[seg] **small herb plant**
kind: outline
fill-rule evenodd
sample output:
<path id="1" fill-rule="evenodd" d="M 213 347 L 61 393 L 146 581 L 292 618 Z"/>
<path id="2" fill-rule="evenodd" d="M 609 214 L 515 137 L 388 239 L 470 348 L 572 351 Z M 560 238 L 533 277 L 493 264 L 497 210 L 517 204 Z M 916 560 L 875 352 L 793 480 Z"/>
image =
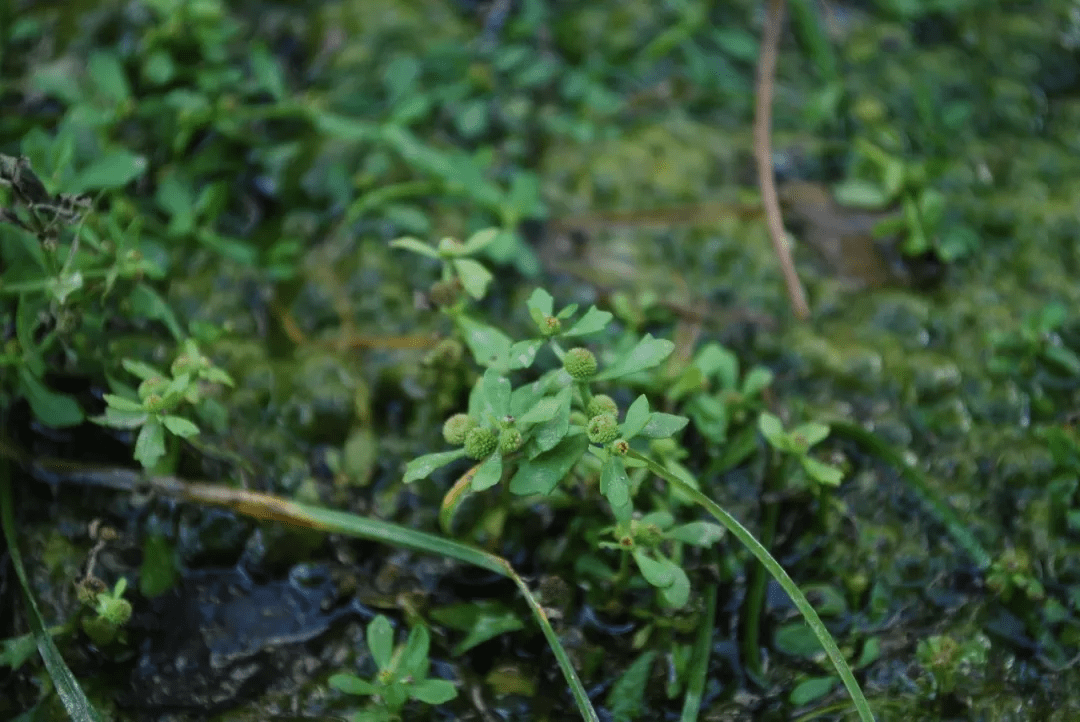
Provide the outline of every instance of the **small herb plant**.
<path id="1" fill-rule="evenodd" d="M 428 630 L 421 625 L 413 627 L 404 645 L 394 647 L 394 632 L 390 622 L 384 615 L 378 615 L 368 626 L 366 635 L 369 649 L 378 669 L 374 678 L 369 681 L 352 674 L 334 674 L 329 681 L 330 687 L 349 694 L 373 697 L 373 708 L 354 712 L 350 718 L 353 722 L 389 722 L 403 719 L 402 711 L 410 700 L 436 705 L 454 699 L 458 694 L 453 682 L 428 677 L 430 640 Z"/>
<path id="2" fill-rule="evenodd" d="M 138 400 L 131 398 L 130 390 L 125 394 L 105 394 L 104 399 L 108 405 L 103 415 L 92 420 L 105 426 L 121 429 L 139 429 L 134 452 L 135 459 L 148 469 L 155 468 L 165 455 L 167 438 L 188 439 L 199 433 L 199 428 L 195 423 L 175 412 L 182 403 L 197 405 L 205 393 L 204 384 L 222 384 L 231 386 L 233 382 L 226 372 L 214 366 L 210 360 L 201 354 L 196 343 L 190 339 L 185 342 L 182 353 L 171 364 L 169 377 L 150 365 L 126 358 L 121 362 L 125 369 L 142 380 L 135 393 Z"/>
<path id="3" fill-rule="evenodd" d="M 630 559 L 665 607 L 683 607 L 691 595 L 690 579 L 680 563 L 682 544 L 709 547 L 723 536 L 725 529 L 746 546 L 791 596 L 851 694 L 862 719 L 873 719 L 868 706 L 840 650 L 803 594 L 767 550 L 740 523 L 701 492 L 701 486 L 683 466 L 674 471 L 649 455 L 665 445 L 677 444 L 677 436 L 688 423 L 688 418 L 652 409 L 644 393 L 623 409 L 602 387 L 616 381 L 631 383 L 635 376 L 660 364 L 674 351 L 674 343 L 648 335 L 624 345 L 621 353 L 598 355 L 581 344 L 581 339 L 604 333 L 613 316 L 593 306 L 581 313 L 575 304 L 556 310 L 552 294 L 537 288 L 526 301 L 533 324 L 532 337 L 518 341 L 469 314 L 468 298 L 482 299 L 492 276 L 475 258 L 500 235 L 497 230 L 478 231 L 463 243 L 444 238 L 435 248 L 415 238 L 398 239 L 393 245 L 441 262 L 442 276 L 429 295 L 452 321 L 461 340 L 484 370 L 471 389 L 467 409 L 449 417 L 442 428 L 445 441 L 457 449 L 420 456 L 407 464 L 404 482 L 417 482 L 445 465 L 466 458 L 476 463 L 445 494 L 440 518 L 444 531 L 452 533 L 454 514 L 468 494 L 486 491 L 506 480 L 508 492 L 521 496 L 549 496 L 579 469 L 599 468 L 593 475 L 583 471 L 578 477 L 587 495 L 594 490 L 606 500 L 616 523 L 605 531 L 599 547 L 622 552 L 624 571 Z M 839 484 L 840 471 L 808 457 L 809 449 L 828 435 L 828 427 L 810 424 L 785 432 L 777 418 L 764 416 L 762 430 L 776 450 L 798 459 L 806 474 L 818 484 Z M 697 521 L 678 525 L 669 512 L 636 513 L 635 498 L 649 474 L 665 480 L 672 489 L 710 513 L 720 524 Z M 768 376 L 746 380 L 746 397 L 753 398 L 768 382 Z M 555 363 L 528 376 L 526 372 L 541 363 L 544 348 Z"/>
<path id="4" fill-rule="evenodd" d="M 82 629 L 93 642 L 99 646 L 105 646 L 119 637 L 122 642 L 122 629 L 132 615 L 132 604 L 123 597 L 128 581 L 121 576 L 112 590 L 103 587 L 96 578 L 90 578 L 78 587 L 79 599 L 94 612 L 92 616 L 82 616 L 81 621 Z"/>

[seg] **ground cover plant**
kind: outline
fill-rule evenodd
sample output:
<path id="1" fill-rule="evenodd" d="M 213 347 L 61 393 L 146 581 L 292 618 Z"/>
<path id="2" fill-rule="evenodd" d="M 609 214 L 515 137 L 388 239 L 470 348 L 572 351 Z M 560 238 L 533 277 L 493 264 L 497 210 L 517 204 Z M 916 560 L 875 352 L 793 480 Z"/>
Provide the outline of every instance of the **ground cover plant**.
<path id="1" fill-rule="evenodd" d="M 1077 360 L 1076 85 L 1080 20 L 1072 3 L 788 3 L 784 25 L 771 23 L 781 2 L 325 2 L 301 9 L 284 2 L 149 1 L 0 6 L 1 500 L 6 551 L 0 576 L 0 713 L 8 718 L 457 719 L 1070 719 L 1077 715 Z M 790 234 L 810 320 L 796 321 L 773 254 L 778 210 Z M 773 35 L 778 43 L 767 154 L 752 132 L 763 97 L 755 73 Z M 754 159 L 776 174 L 776 207 L 759 197 Z"/>

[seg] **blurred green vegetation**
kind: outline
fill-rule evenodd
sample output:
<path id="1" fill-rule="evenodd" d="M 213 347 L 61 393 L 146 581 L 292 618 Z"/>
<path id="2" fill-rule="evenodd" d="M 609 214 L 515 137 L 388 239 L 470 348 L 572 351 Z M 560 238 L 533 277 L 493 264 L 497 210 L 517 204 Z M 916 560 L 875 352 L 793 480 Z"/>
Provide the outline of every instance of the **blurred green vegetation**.
<path id="1" fill-rule="evenodd" d="M 476 701 L 514 719 L 574 719 L 572 701 L 512 590 L 452 567 L 249 519 L 106 491 L 108 472 L 139 457 L 154 473 L 215 480 L 436 531 L 443 495 L 466 466 L 405 486 L 405 462 L 443 448 L 442 422 L 464 405 L 477 373 L 454 347 L 437 343 L 451 330 L 437 314 L 439 263 L 389 249 L 390 239 L 460 237 L 493 225 L 503 230 L 480 257 L 496 273 L 480 310 L 518 339 L 534 329 L 524 301 L 538 283 L 563 303 L 598 304 L 616 315 L 604 342 L 615 359 L 647 332 L 676 342 L 669 362 L 635 376 L 614 400 L 625 406 L 642 391 L 692 420 L 680 443 L 650 448 L 670 472 L 697 476 L 705 492 L 760 535 L 816 605 L 883 719 L 1073 719 L 1080 713 L 1074 661 L 1080 646 L 1080 445 L 1075 416 L 1080 385 L 1080 140 L 1080 11 L 1073 0 L 791 1 L 774 94 L 774 162 L 782 181 L 809 182 L 852 210 L 893 214 L 871 231 L 905 263 L 928 254 L 945 269 L 928 288 L 894 283 L 855 291 L 835 260 L 854 253 L 840 228 L 797 230 L 798 257 L 816 315 L 809 325 L 791 323 L 763 224 L 751 214 L 720 213 L 698 226 L 613 224 L 583 235 L 559 231 L 560 217 L 755 200 L 751 134 L 761 3 L 684 0 L 607 2 L 422 0 L 31 2 L 0 3 L 0 206 L 10 213 L 0 225 L 0 382 L 4 435 L 27 458 L 95 464 L 94 487 L 33 483 L 79 480 L 71 469 L 16 478 L 20 536 L 46 624 L 63 625 L 80 609 L 73 585 L 93 544 L 84 525 L 99 516 L 123 530 L 123 541 L 99 564 L 111 590 L 124 577 L 135 612 L 127 640 L 156 640 L 145 620 L 171 581 L 187 570 L 244 563 L 280 576 L 302 563 L 333 559 L 352 571 L 352 594 L 371 608 L 429 626 L 438 672 L 467 686 L 446 714 L 479 714 Z M 536 579 L 585 684 L 617 719 L 652 719 L 680 711 L 700 628 L 714 624 L 713 653 L 702 688 L 701 718 L 843 718 L 851 709 L 791 605 L 755 578 L 748 554 L 727 543 L 679 558 L 694 590 L 682 610 L 664 609 L 650 585 L 618 568 L 603 546 L 612 521 L 606 507 L 572 489 L 541 505 L 529 498 L 463 503 L 453 520 L 457 537 L 496 552 Z M 855 440 L 831 437 L 798 459 L 807 477 L 775 478 L 779 434 L 835 419 L 863 424 L 915 466 L 995 560 L 983 571 L 891 466 Z M 326 698 L 326 678 L 350 664 L 366 674 L 362 629 L 325 639 L 318 670 L 229 700 L 248 715 L 333 714 L 345 701 Z M 150 450 L 133 431 L 92 424 L 114 397 L 145 406 L 130 370 L 169 369 L 186 414 Z M 119 719 L 141 712 L 128 689 L 138 646 L 102 649 L 73 633 L 60 646 L 93 700 Z M 43 720 L 61 713 L 45 671 L 31 661 L 4 676 L 0 714 Z M 636 477 L 645 502 L 684 524 L 694 520 L 686 498 Z M 4 662 L 26 657 L 26 626 L 2 624 Z M 191 348 L 219 374 L 207 379 L 169 368 Z M 846 471 L 837 489 L 813 474 L 821 463 Z M 13 183 L 23 156 L 42 187 Z M 765 409 L 784 421 L 762 437 L 755 419 Z M 214 695 L 179 687 L 192 712 Z M 4 583 L 0 610 L 15 609 L 16 584 Z"/>

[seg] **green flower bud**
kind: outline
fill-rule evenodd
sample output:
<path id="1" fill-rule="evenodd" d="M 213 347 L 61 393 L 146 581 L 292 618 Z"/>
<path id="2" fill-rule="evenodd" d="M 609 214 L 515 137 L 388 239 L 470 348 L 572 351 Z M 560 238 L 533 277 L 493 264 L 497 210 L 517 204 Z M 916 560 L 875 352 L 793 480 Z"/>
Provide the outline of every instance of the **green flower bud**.
<path id="1" fill-rule="evenodd" d="M 569 419 L 569 423 L 578 426 L 586 426 L 589 419 L 584 413 L 578 410 L 575 410 L 571 412 Z"/>
<path id="2" fill-rule="evenodd" d="M 594 396 L 589 402 L 587 411 L 590 417 L 602 414 L 618 415 L 618 407 L 615 401 L 608 395 L 599 394 Z"/>
<path id="3" fill-rule="evenodd" d="M 563 359 L 563 366 L 573 379 L 578 380 L 586 380 L 593 376 L 596 372 L 598 367 L 597 361 L 593 353 L 587 349 L 581 347 L 577 347 L 567 351 Z"/>
<path id="4" fill-rule="evenodd" d="M 456 446 L 460 446 L 464 444 L 468 434 L 476 425 L 476 421 L 466 414 L 460 413 L 448 418 L 444 423 L 442 431 L 445 441 L 450 444 Z"/>
<path id="5" fill-rule="evenodd" d="M 562 326 L 561 322 L 558 318 L 551 316 L 545 316 L 540 326 L 540 332 L 545 337 L 550 337 L 560 333 Z"/>
<path id="6" fill-rule="evenodd" d="M 499 448 L 503 454 L 507 454 L 512 453 L 520 449 L 523 443 L 523 435 L 518 429 L 512 427 L 501 430 L 499 437 Z"/>
<path id="7" fill-rule="evenodd" d="M 499 438 L 493 430 L 483 427 L 477 427 L 470 430 L 466 436 L 464 443 L 464 448 L 467 455 L 471 458 L 477 460 L 483 459 L 487 457 L 496 450 L 499 443 Z"/>
<path id="8" fill-rule="evenodd" d="M 618 422 L 613 414 L 599 414 L 590 419 L 587 425 L 586 430 L 588 438 L 591 443 L 602 445 L 606 444 L 614 440 L 618 437 Z"/>
<path id="9" fill-rule="evenodd" d="M 629 443 L 624 439 L 619 438 L 614 441 L 611 446 L 611 451 L 617 456 L 626 456 L 630 449 Z"/>

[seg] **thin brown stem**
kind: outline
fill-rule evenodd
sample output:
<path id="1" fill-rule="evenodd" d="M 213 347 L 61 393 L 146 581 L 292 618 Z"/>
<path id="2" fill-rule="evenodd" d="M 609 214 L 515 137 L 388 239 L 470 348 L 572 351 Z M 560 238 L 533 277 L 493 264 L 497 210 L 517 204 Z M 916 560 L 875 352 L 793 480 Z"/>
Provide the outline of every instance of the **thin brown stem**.
<path id="1" fill-rule="evenodd" d="M 754 142 L 762 201 L 771 240 L 780 263 L 791 305 L 796 317 L 802 320 L 809 318 L 810 313 L 804 292 L 787 245 L 782 216 L 777 196 L 773 173 L 771 143 L 771 106 L 780 32 L 785 6 L 784 0 L 767 0 L 765 25 L 761 45 L 757 77 L 754 130 Z"/>

